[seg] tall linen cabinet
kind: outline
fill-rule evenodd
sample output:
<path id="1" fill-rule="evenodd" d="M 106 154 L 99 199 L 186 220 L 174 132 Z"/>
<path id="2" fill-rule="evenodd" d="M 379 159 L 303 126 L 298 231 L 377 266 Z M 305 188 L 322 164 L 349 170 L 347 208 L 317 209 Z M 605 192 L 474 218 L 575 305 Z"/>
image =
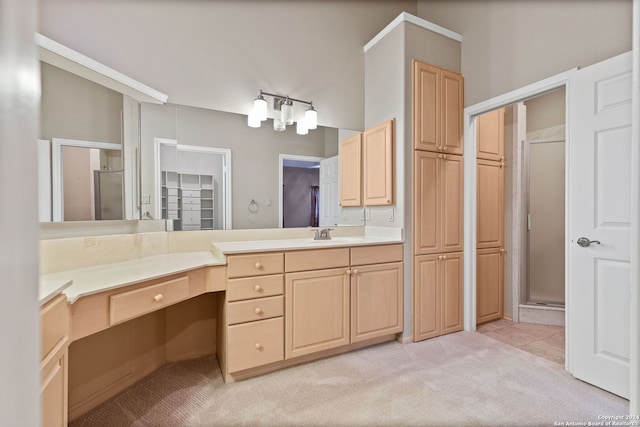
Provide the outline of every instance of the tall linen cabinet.
<path id="1" fill-rule="evenodd" d="M 463 326 L 463 130 L 462 126 L 464 79 L 459 73 L 414 60 L 413 65 L 413 155 L 412 177 L 413 186 L 413 340 L 418 341 L 462 330 Z"/>

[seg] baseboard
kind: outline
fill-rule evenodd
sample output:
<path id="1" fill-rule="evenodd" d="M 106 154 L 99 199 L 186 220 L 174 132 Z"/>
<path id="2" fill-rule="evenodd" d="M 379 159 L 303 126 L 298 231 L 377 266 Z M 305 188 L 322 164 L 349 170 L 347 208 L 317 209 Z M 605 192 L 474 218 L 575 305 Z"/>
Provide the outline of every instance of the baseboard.
<path id="1" fill-rule="evenodd" d="M 414 341 L 412 336 L 406 336 L 398 335 L 395 340 L 400 343 L 402 344 L 406 344 L 413 343 Z"/>
<path id="2" fill-rule="evenodd" d="M 518 321 L 524 323 L 530 323 L 560 326 L 565 326 L 565 310 L 561 307 L 541 306 L 521 304 L 519 307 L 518 314 L 519 318 Z"/>

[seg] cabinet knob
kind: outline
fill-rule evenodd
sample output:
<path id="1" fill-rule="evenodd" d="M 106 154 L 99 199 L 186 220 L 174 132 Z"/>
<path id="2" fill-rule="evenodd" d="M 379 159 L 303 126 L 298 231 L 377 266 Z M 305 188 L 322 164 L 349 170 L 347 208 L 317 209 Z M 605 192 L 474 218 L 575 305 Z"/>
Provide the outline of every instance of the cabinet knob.
<path id="1" fill-rule="evenodd" d="M 501 254 L 505 252 L 505 250 L 504 249 L 500 249 L 500 252 Z"/>
<path id="2" fill-rule="evenodd" d="M 261 350 L 262 348 L 262 347 L 261 343 L 257 342 L 254 344 L 254 348 L 257 350 Z"/>
<path id="3" fill-rule="evenodd" d="M 352 273 L 350 269 L 347 269 L 345 273 L 348 275 L 352 275 L 350 274 Z"/>
<path id="4" fill-rule="evenodd" d="M 262 309 L 258 307 L 259 308 L 257 308 L 254 310 L 255 314 L 259 315 L 263 313 Z"/>
<path id="5" fill-rule="evenodd" d="M 447 159 L 447 155 L 445 154 L 443 154 L 442 157 L 442 159 Z"/>
<path id="6" fill-rule="evenodd" d="M 502 155 L 500 158 L 500 161 L 504 161 L 505 159 L 504 155 L 503 157 Z"/>
<path id="7" fill-rule="evenodd" d="M 500 164 L 500 168 L 503 168 L 505 164 L 503 163 L 505 162 L 501 162 Z"/>
<path id="8" fill-rule="evenodd" d="M 438 154 L 437 158 L 442 159 L 443 157 L 443 155 L 442 154 Z"/>
<path id="9" fill-rule="evenodd" d="M 155 300 L 153 301 L 159 302 L 163 300 L 163 296 L 162 294 L 158 294 L 156 295 L 155 295 L 153 299 Z"/>
<path id="10" fill-rule="evenodd" d="M 255 266 L 256 269 L 260 269 L 262 266 L 263 265 L 259 262 L 256 262 L 254 266 Z"/>
<path id="11" fill-rule="evenodd" d="M 358 272 L 357 268 L 356 270 L 355 268 L 352 272 L 353 274 L 357 274 Z"/>
<path id="12" fill-rule="evenodd" d="M 256 292 L 260 292 L 262 289 L 261 285 L 258 284 L 254 286 L 254 289 Z"/>
<path id="13" fill-rule="evenodd" d="M 445 260 L 447 259 L 447 256 L 446 255 L 442 255 L 442 259 Z"/>

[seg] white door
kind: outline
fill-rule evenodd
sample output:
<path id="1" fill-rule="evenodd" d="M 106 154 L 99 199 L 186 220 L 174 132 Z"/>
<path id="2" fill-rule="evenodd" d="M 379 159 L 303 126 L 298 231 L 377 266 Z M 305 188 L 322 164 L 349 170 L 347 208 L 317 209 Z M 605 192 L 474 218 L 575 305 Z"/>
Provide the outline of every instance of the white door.
<path id="1" fill-rule="evenodd" d="M 325 227 L 334 226 L 338 224 L 340 211 L 339 200 L 339 157 L 335 156 L 320 161 L 319 181 L 320 191 L 320 204 L 319 227 Z"/>
<path id="2" fill-rule="evenodd" d="M 571 80 L 570 117 L 569 212 L 569 259 L 570 279 L 568 291 L 568 333 L 570 348 L 570 368 L 575 377 L 629 399 L 630 383 L 630 262 L 631 96 L 632 91 L 631 56 L 629 52 L 578 71 Z"/>

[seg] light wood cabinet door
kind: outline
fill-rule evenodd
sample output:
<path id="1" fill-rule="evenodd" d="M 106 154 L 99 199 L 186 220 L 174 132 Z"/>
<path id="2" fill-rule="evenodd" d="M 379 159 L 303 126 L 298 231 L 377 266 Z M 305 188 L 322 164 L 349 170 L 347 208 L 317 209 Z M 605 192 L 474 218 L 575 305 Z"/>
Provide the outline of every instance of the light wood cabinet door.
<path id="1" fill-rule="evenodd" d="M 502 162 L 498 162 L 483 160 L 477 160 L 477 248 L 503 247 L 504 231 L 504 166 Z"/>
<path id="2" fill-rule="evenodd" d="M 442 90 L 441 141 L 440 147 L 445 153 L 462 155 L 464 151 L 463 136 L 463 127 L 464 89 L 464 83 L 462 75 L 448 70 L 442 70 L 441 79 Z"/>
<path id="3" fill-rule="evenodd" d="M 416 151 L 414 157 L 414 251 L 415 255 L 463 251 L 463 156 Z"/>
<path id="4" fill-rule="evenodd" d="M 463 172 L 464 168 L 462 156 L 443 154 L 440 160 L 441 164 L 440 170 L 441 176 L 441 200 L 442 212 L 441 216 L 442 220 L 441 231 L 442 232 L 441 247 L 441 252 L 453 252 L 462 251 L 464 246 L 463 237 L 463 209 L 464 191 Z"/>
<path id="5" fill-rule="evenodd" d="M 442 313 L 439 260 L 439 255 L 422 255 L 414 257 L 413 298 L 414 303 L 413 312 L 413 337 L 415 342 L 435 337 L 441 335 L 441 319 Z"/>
<path id="6" fill-rule="evenodd" d="M 441 86 L 440 82 L 441 76 L 441 69 L 437 67 L 424 63 L 418 61 L 414 61 L 413 68 L 413 122 L 414 120 L 413 133 L 414 149 L 430 151 L 439 151 L 440 145 L 441 107 Z"/>
<path id="7" fill-rule="evenodd" d="M 65 337 L 50 354 L 42 361 L 41 378 L 41 389 L 42 425 L 46 427 L 66 427 L 68 415 L 68 374 L 68 339 Z"/>
<path id="8" fill-rule="evenodd" d="M 414 342 L 462 330 L 463 326 L 463 252 L 441 254 L 414 256 L 414 321 L 413 326 Z"/>
<path id="9" fill-rule="evenodd" d="M 349 312 L 350 308 L 350 278 L 348 268 L 333 269 L 308 272 L 290 273 L 286 274 L 285 311 L 285 360 L 349 344 L 350 336 L 349 330 L 350 322 Z"/>
<path id="10" fill-rule="evenodd" d="M 463 253 L 447 253 L 442 255 L 440 260 L 441 276 L 441 292 L 442 302 L 441 333 L 446 334 L 463 330 Z"/>
<path id="11" fill-rule="evenodd" d="M 394 167 L 394 120 L 388 120 L 364 131 L 363 136 L 363 178 L 364 206 L 392 205 L 393 201 Z"/>
<path id="12" fill-rule="evenodd" d="M 505 109 L 501 108 L 481 115 L 477 118 L 476 124 L 477 132 L 477 158 L 487 160 L 500 161 L 504 160 L 504 119 Z"/>
<path id="13" fill-rule="evenodd" d="M 490 249 L 479 249 L 477 252 L 477 269 L 476 292 L 476 323 L 479 324 L 503 318 L 504 296 L 503 297 L 504 288 L 504 253 L 502 248 L 492 248 Z"/>
<path id="14" fill-rule="evenodd" d="M 387 335 L 402 332 L 403 328 L 403 263 L 396 263 L 356 267 L 351 270 L 351 342 L 353 343 Z"/>
<path id="15" fill-rule="evenodd" d="M 441 202 L 441 163 L 439 158 L 440 154 L 422 151 L 414 151 L 414 254 L 430 254 L 440 252 L 442 235 L 441 228 L 441 217 L 442 213 Z"/>
<path id="16" fill-rule="evenodd" d="M 362 172 L 362 134 L 358 133 L 340 142 L 339 153 L 339 176 L 340 206 L 345 207 L 362 206 L 362 186 L 361 182 Z"/>

